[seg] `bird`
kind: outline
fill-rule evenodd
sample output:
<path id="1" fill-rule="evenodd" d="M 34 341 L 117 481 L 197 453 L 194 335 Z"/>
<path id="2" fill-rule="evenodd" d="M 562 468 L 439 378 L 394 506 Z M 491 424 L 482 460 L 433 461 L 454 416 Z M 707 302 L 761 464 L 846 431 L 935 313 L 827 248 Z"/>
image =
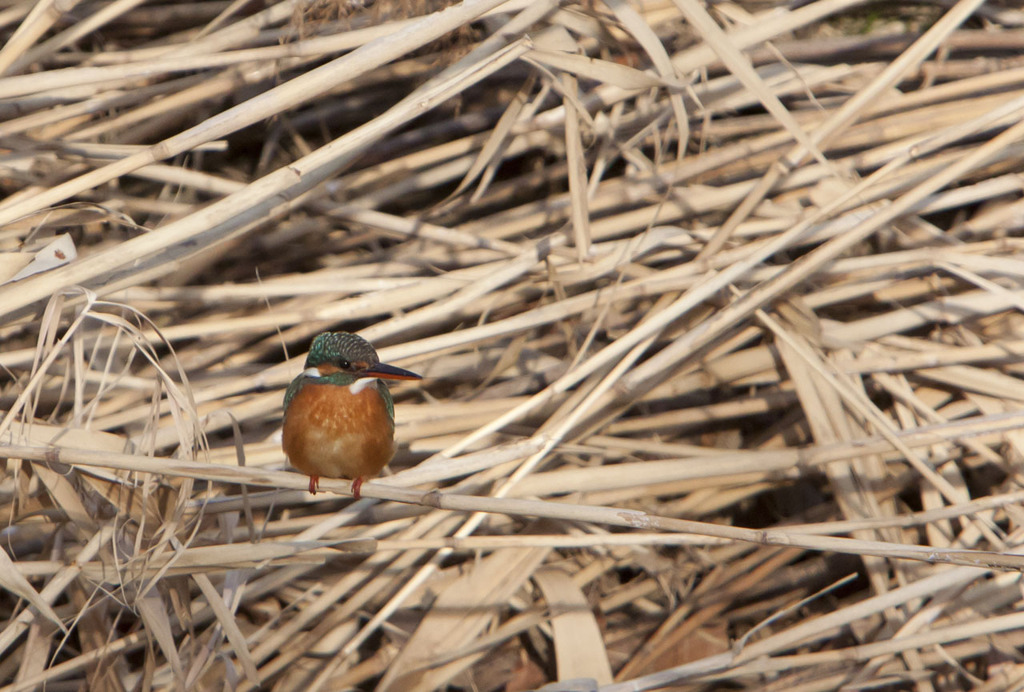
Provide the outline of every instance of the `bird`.
<path id="1" fill-rule="evenodd" d="M 373 347 L 360 336 L 345 332 L 323 332 L 313 339 L 302 371 L 288 386 L 284 399 L 282 447 L 291 465 L 309 477 L 309 493 L 316 495 L 320 477 L 352 479 L 352 495 L 358 500 L 364 479 L 379 473 L 394 456 L 394 403 L 385 380 L 420 380 L 421 376 L 407 370 L 382 363 Z"/>

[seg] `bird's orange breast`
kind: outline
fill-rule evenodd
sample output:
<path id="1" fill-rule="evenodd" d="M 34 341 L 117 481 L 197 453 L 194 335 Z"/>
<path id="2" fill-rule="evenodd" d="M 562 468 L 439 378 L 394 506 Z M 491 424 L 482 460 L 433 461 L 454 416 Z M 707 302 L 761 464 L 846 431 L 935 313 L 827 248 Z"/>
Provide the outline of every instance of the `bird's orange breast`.
<path id="1" fill-rule="evenodd" d="M 283 448 L 292 465 L 307 475 L 334 478 L 354 478 L 376 475 L 392 458 L 394 451 L 394 424 L 377 389 L 377 383 L 372 383 L 355 394 L 346 386 L 308 382 L 298 391 L 289 403 L 283 426 Z"/>

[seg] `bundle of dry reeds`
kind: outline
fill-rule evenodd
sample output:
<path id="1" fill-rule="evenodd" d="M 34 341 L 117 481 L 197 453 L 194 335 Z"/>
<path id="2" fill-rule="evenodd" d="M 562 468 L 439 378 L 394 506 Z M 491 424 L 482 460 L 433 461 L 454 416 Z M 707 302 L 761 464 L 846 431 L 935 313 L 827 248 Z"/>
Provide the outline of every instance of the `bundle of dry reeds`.
<path id="1" fill-rule="evenodd" d="M 870 4 L 861 0 L 767 2 L 472 0 L 451 4 L 319 0 L 178 2 L 9 0 L 0 5 L 0 456 L 7 459 L 0 480 L 0 690 L 297 689 L 522 690 L 583 677 L 604 689 L 1022 689 L 1024 445 L 1024 14 L 1015 0 Z M 280 451 L 281 396 L 317 332 L 355 330 L 376 345 L 383 359 L 422 373 L 426 380 L 394 387 L 400 448 L 389 473 L 351 500 L 348 481 L 324 479 L 315 498 Z"/>

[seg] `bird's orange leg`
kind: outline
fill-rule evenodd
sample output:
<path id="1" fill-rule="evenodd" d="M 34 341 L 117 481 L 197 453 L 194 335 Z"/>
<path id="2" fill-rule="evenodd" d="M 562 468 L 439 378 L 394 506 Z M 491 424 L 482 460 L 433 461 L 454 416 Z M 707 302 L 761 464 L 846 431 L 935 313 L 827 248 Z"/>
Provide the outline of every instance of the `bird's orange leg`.
<path id="1" fill-rule="evenodd" d="M 353 498 L 357 500 L 361 499 L 361 494 L 360 492 L 364 479 L 361 475 L 352 482 L 351 492 L 352 491 Z"/>
<path id="2" fill-rule="evenodd" d="M 314 495 L 318 492 L 319 476 L 315 475 L 311 475 L 309 482 L 309 490 L 310 494 Z"/>

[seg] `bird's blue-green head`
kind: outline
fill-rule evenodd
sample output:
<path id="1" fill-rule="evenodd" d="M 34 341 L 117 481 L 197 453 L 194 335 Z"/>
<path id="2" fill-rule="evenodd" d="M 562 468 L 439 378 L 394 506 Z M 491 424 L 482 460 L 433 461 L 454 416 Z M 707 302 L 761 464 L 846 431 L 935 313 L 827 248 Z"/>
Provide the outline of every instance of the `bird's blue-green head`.
<path id="1" fill-rule="evenodd" d="M 361 389 L 361 385 L 368 385 L 378 379 L 405 380 L 421 379 L 421 376 L 404 369 L 382 363 L 373 347 L 360 336 L 345 332 L 324 332 L 314 338 L 305 362 L 305 369 L 292 383 L 286 394 L 285 407 L 304 384 L 311 383 L 344 386 Z M 381 388 L 386 394 L 386 386 Z"/>
<path id="2" fill-rule="evenodd" d="M 305 368 L 322 368 L 325 376 L 332 370 L 353 373 L 370 368 L 371 366 L 379 364 L 379 357 L 369 342 L 357 335 L 345 332 L 324 332 L 315 337 L 310 347 L 305 363 Z"/>

